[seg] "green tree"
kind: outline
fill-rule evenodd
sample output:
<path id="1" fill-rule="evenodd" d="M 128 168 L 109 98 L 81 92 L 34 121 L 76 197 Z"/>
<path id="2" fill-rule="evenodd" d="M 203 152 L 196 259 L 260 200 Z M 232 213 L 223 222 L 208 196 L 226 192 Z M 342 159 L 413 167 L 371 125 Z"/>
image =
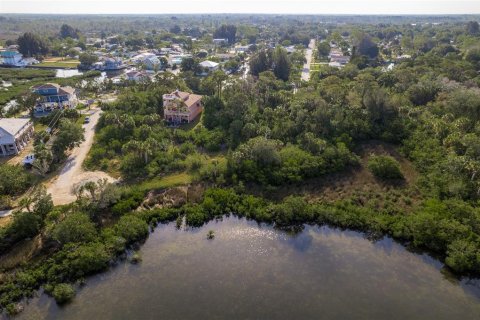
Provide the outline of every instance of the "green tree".
<path id="1" fill-rule="evenodd" d="M 79 146 L 84 139 L 84 129 L 80 125 L 73 122 L 67 119 L 61 119 L 59 127 L 58 132 L 54 139 L 52 146 L 52 151 L 54 159 L 58 162 L 66 157 L 65 152 Z"/>
<path id="2" fill-rule="evenodd" d="M 381 156 L 371 155 L 368 161 L 368 168 L 376 177 L 384 179 L 402 179 L 403 175 L 400 169 L 400 166 L 397 160 L 390 156 L 379 155 Z"/>
<path id="3" fill-rule="evenodd" d="M 31 56 L 46 55 L 49 51 L 47 43 L 37 35 L 32 33 L 28 32 L 17 38 L 17 42 L 19 46 L 19 50 L 23 55 L 27 56 Z"/>
<path id="4" fill-rule="evenodd" d="M 323 41 L 319 43 L 317 47 L 317 50 L 319 58 L 324 58 L 328 56 L 330 52 L 331 49 L 329 44 L 327 41 Z"/>
<path id="5" fill-rule="evenodd" d="M 56 225 L 52 231 L 51 238 L 63 245 L 70 243 L 89 242 L 95 240 L 97 233 L 95 226 L 90 220 L 90 218 L 84 213 L 76 212 L 68 213 L 65 218 Z"/>
<path id="6" fill-rule="evenodd" d="M 75 296 L 75 291 L 71 284 L 62 283 L 60 284 L 55 285 L 52 295 L 57 303 L 60 304 L 64 304 L 71 301 Z"/>
<path id="7" fill-rule="evenodd" d="M 275 49 L 275 50 L 273 54 L 273 70 L 276 77 L 286 82 L 289 78 L 291 66 L 290 59 L 289 61 L 288 55 L 285 49 L 279 46 Z"/>

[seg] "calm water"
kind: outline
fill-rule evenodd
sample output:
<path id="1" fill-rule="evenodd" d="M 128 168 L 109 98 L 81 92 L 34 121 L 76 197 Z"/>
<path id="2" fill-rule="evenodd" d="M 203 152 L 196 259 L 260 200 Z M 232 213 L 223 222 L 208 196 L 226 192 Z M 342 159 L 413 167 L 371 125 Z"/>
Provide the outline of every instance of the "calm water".
<path id="1" fill-rule="evenodd" d="M 60 309 L 52 299 L 43 295 L 31 301 L 19 318 L 26 319 L 248 319 L 480 319 L 480 282 L 476 281 L 459 281 L 446 278 L 440 270 L 441 264 L 426 256 L 411 253 L 388 238 L 374 243 L 355 232 L 337 230 L 326 227 L 308 227 L 299 235 L 291 236 L 267 226 L 259 227 L 256 223 L 227 217 L 221 222 L 212 222 L 202 228 L 191 231 L 177 231 L 173 224 L 159 226 L 141 249 L 143 260 L 138 266 L 123 262 L 109 272 L 90 278 L 72 303 Z M 206 240 L 206 234 L 211 229 L 215 231 L 215 240 Z"/>
<path id="2" fill-rule="evenodd" d="M 81 75 L 84 73 L 76 69 L 56 69 L 56 77 L 59 78 L 67 78 L 75 76 Z"/>

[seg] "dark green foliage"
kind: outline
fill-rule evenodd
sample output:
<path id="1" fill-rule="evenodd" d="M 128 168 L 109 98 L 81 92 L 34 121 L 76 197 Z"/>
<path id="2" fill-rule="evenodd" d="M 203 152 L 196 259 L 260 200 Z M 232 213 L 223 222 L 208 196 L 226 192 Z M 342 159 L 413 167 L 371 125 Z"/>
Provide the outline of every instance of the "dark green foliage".
<path id="1" fill-rule="evenodd" d="M 357 163 L 357 157 L 348 150 L 343 143 L 327 147 L 320 155 L 314 155 L 293 145 L 283 146 L 281 142 L 276 140 L 265 139 L 261 137 L 257 137 L 240 146 L 231 156 L 228 163 L 229 167 L 229 173 L 234 179 L 258 182 L 265 185 L 271 184 L 278 185 L 285 183 L 298 182 L 304 179 L 320 176 L 327 173 L 339 171 L 349 165 L 353 165 Z"/>
<path id="2" fill-rule="evenodd" d="M 19 46 L 19 50 L 23 55 L 27 56 L 31 56 L 44 55 L 48 53 L 49 49 L 47 43 L 37 35 L 29 32 L 28 32 L 17 38 L 17 42 Z"/>
<path id="3" fill-rule="evenodd" d="M 466 32 L 471 35 L 477 35 L 480 33 L 480 29 L 479 24 L 477 21 L 469 21 L 466 26 Z"/>
<path id="4" fill-rule="evenodd" d="M 77 146 L 79 146 L 82 141 L 84 141 L 84 129 L 78 124 L 76 124 L 71 121 L 67 119 L 60 120 L 59 130 L 54 141 L 52 145 L 52 151 L 54 156 L 54 160 L 58 162 L 62 160 L 66 157 L 65 152 L 72 149 Z"/>
<path id="5" fill-rule="evenodd" d="M 234 44 L 236 41 L 236 35 L 237 29 L 235 25 L 227 25 L 223 24 L 216 30 L 215 31 L 213 37 L 216 38 L 222 38 L 227 39 L 229 44 Z"/>
<path id="6" fill-rule="evenodd" d="M 60 222 L 53 229 L 51 237 L 58 242 L 63 245 L 72 242 L 88 242 L 93 241 L 96 237 L 97 232 L 96 231 L 95 226 L 90 220 L 87 214 L 76 212 L 70 213 Z"/>
<path id="7" fill-rule="evenodd" d="M 79 31 L 75 29 L 71 26 L 67 24 L 63 24 L 61 27 L 60 32 L 60 37 L 63 38 L 68 38 L 66 37 L 75 38 L 79 38 Z"/>
<path id="8" fill-rule="evenodd" d="M 14 166 L 6 164 L 2 164 L 0 167 L 0 195 L 16 195 L 20 194 L 24 192 L 31 186 L 32 182 L 32 178 L 28 172 L 22 167 L 18 165 Z"/>
<path id="9" fill-rule="evenodd" d="M 59 304 L 64 304 L 70 302 L 75 296 L 75 290 L 70 284 L 62 283 L 57 285 L 56 285 L 53 290 L 52 295 L 55 299 L 55 301 Z"/>
<path id="10" fill-rule="evenodd" d="M 128 243 L 132 243 L 141 240 L 145 239 L 149 232 L 148 225 L 145 221 L 140 218 L 135 216 L 134 214 L 129 214 L 131 215 L 126 215 L 120 218 L 120 219 L 117 223 L 114 228 L 116 234 L 121 237 L 125 239 Z"/>
<path id="11" fill-rule="evenodd" d="M 319 58 L 324 58 L 328 57 L 329 54 L 331 49 L 329 43 L 326 41 L 322 41 L 324 42 L 320 42 L 317 46 L 317 49 Z"/>
<path id="12" fill-rule="evenodd" d="M 402 179 L 403 175 L 400 169 L 399 163 L 393 157 L 380 155 L 381 156 L 371 155 L 368 161 L 368 169 L 377 177 L 383 179 Z"/>

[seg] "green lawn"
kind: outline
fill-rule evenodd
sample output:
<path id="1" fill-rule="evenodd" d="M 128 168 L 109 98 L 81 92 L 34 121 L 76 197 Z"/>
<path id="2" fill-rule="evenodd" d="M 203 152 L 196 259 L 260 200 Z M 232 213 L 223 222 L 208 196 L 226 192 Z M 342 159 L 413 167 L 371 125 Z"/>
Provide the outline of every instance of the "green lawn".
<path id="1" fill-rule="evenodd" d="M 48 61 L 48 60 L 36 65 L 36 67 L 50 67 L 69 68 L 77 68 L 77 66 L 80 62 L 79 60 L 73 59 L 71 60 L 64 60 L 52 61 Z"/>
<path id="2" fill-rule="evenodd" d="M 169 175 L 168 176 L 156 178 L 142 182 L 137 187 L 142 191 L 146 191 L 171 187 L 188 184 L 193 181 L 192 176 L 185 172 L 182 173 Z"/>

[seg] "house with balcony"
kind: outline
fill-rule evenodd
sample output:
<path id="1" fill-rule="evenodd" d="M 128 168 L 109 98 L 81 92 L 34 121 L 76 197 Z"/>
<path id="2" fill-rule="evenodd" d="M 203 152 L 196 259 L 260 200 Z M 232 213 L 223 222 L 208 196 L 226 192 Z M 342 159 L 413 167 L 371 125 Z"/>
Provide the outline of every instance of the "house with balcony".
<path id="1" fill-rule="evenodd" d="M 190 93 L 179 91 L 177 90 L 172 93 L 163 95 L 164 119 L 169 122 L 176 124 L 185 123 L 189 123 L 192 121 L 203 111 L 202 96 Z"/>
<path id="2" fill-rule="evenodd" d="M 24 67 L 28 65 L 34 64 L 39 62 L 36 59 L 32 58 L 24 58 L 22 54 L 20 53 L 15 49 L 8 49 L 0 51 L 0 64 L 5 66 L 14 67 Z"/>
<path id="3" fill-rule="evenodd" d="M 45 111 L 49 111 L 57 108 L 61 109 L 66 108 L 74 108 L 78 104 L 78 100 L 76 94 L 75 89 L 69 86 L 62 87 L 58 84 L 54 83 L 46 83 L 48 84 L 38 85 L 33 87 L 32 91 L 42 97 L 35 108 L 37 112 Z"/>
<path id="4" fill-rule="evenodd" d="M 29 140 L 33 137 L 34 131 L 33 123 L 27 118 L 0 118 L 0 157 L 15 155 L 25 148 Z"/>

